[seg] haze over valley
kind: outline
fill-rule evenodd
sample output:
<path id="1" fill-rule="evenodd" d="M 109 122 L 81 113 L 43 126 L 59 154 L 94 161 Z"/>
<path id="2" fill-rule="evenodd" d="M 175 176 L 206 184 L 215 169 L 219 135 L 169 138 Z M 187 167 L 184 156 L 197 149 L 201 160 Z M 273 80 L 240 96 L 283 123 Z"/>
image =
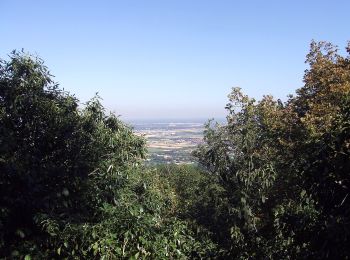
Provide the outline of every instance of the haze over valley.
<path id="1" fill-rule="evenodd" d="M 147 160 L 150 164 L 165 163 L 174 163 L 178 164 L 185 163 L 194 163 L 195 159 L 191 155 L 191 153 L 203 140 L 204 122 L 199 122 L 199 120 L 192 120 L 194 122 L 189 122 L 190 120 L 182 120 L 187 122 L 180 122 L 181 120 L 173 121 L 175 120 L 163 120 L 163 122 L 156 121 L 140 122 L 136 122 L 132 123 L 136 133 L 145 137 L 147 141 L 147 146 L 149 154 Z"/>

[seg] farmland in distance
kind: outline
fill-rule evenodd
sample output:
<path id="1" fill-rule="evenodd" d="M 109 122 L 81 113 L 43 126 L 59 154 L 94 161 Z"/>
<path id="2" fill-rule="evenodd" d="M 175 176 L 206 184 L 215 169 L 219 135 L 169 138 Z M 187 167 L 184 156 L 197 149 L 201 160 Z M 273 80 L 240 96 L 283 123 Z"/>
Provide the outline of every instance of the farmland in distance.
<path id="1" fill-rule="evenodd" d="M 195 158 L 190 153 L 203 141 L 204 121 L 195 120 L 191 121 L 168 121 L 135 121 L 130 123 L 133 127 L 136 134 L 144 136 L 147 140 L 148 156 L 147 160 L 149 164 L 168 163 L 173 163 L 177 164 L 186 163 L 195 163 Z"/>

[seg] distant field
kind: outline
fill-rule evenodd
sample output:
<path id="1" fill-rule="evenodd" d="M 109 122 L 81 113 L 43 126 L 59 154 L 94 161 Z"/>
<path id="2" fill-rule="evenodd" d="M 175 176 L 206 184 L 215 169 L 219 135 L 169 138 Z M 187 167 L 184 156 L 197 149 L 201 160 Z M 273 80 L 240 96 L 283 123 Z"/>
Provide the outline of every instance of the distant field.
<path id="1" fill-rule="evenodd" d="M 194 163 L 195 159 L 191 156 L 191 152 L 202 142 L 203 138 L 204 123 L 198 122 L 145 122 L 135 122 L 131 124 L 137 134 L 144 135 L 147 140 L 147 145 L 149 153 L 148 161 L 152 164 L 161 163 Z"/>

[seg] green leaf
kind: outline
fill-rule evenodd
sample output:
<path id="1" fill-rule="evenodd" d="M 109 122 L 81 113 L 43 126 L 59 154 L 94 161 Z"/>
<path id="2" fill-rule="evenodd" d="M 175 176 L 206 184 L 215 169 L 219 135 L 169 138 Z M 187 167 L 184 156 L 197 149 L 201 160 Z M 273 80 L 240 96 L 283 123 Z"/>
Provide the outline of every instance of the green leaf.
<path id="1" fill-rule="evenodd" d="M 96 241 L 93 245 L 93 249 L 95 250 L 99 249 L 97 248 L 99 247 L 97 242 Z"/>
<path id="2" fill-rule="evenodd" d="M 21 230 L 20 229 L 16 230 L 16 233 L 19 237 L 24 238 L 25 237 L 25 233 Z"/>

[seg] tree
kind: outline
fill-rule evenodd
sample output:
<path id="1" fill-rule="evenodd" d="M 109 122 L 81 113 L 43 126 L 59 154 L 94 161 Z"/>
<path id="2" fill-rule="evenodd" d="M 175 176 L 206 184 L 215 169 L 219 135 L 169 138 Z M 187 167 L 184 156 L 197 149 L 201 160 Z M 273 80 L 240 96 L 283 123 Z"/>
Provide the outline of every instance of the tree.
<path id="1" fill-rule="evenodd" d="M 227 106 L 228 113 L 226 125 L 208 125 L 205 134 L 205 143 L 195 153 L 201 163 L 213 174 L 219 176 L 221 185 L 226 189 L 230 203 L 226 229 L 231 230 L 231 245 L 228 249 L 228 253 L 236 257 L 273 258 L 346 258 L 350 256 L 347 245 L 349 240 L 349 204 L 350 140 L 349 135 L 350 113 L 350 59 L 338 54 L 336 46 L 323 42 L 312 42 L 307 58 L 310 68 L 305 73 L 304 79 L 305 85 L 297 91 L 297 95 L 284 103 L 267 95 L 259 102 L 244 95 L 239 88 L 234 88 L 229 96 L 230 102 Z M 346 50 L 350 53 L 350 44 Z"/>
<path id="2" fill-rule="evenodd" d="M 89 184 L 89 174 L 101 165 L 101 158 L 113 157 L 117 167 L 125 167 L 138 161 L 144 154 L 144 140 L 133 135 L 131 130 L 113 115 L 106 116 L 102 107 L 97 98 L 90 101 L 82 111 L 78 107 L 78 100 L 73 96 L 59 89 L 57 84 L 52 81 L 52 77 L 41 59 L 19 52 L 12 52 L 9 61 L 1 60 L 0 67 L 0 148 L 0 206 L 1 210 L 0 227 L 1 232 L 0 246 L 5 255 L 25 242 L 37 239 L 43 234 L 41 225 L 45 219 L 74 219 L 78 222 L 88 218 L 95 208 L 85 199 L 88 195 L 86 188 Z"/>
<path id="3" fill-rule="evenodd" d="M 159 259 L 196 257 L 200 258 L 211 255 L 216 246 L 205 233 L 197 231 L 197 226 L 191 225 L 188 221 L 180 219 L 174 211 L 178 203 L 171 185 L 155 171 L 143 168 L 141 164 L 146 152 L 144 138 L 134 134 L 132 129 L 121 121 L 113 114 L 107 115 L 98 96 L 86 103 L 84 108 L 80 108 L 78 100 L 73 96 L 59 88 L 41 59 L 21 52 L 13 52 L 10 56 L 9 61 L 1 60 L 0 67 L 0 237 L 0 258 L 41 259 L 55 258 L 86 259 L 154 258 Z"/>

